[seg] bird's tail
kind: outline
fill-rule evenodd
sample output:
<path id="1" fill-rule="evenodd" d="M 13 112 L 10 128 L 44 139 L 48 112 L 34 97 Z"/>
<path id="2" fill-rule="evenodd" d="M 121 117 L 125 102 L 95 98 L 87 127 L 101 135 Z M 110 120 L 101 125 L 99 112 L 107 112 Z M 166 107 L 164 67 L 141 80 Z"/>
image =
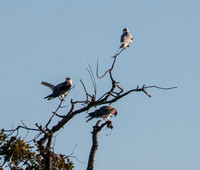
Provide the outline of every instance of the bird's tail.
<path id="1" fill-rule="evenodd" d="M 121 43 L 121 47 L 120 45 L 119 50 L 121 48 L 125 48 L 125 43 Z"/>
<path id="2" fill-rule="evenodd" d="M 90 113 L 85 117 L 90 119 L 86 120 L 86 122 L 87 122 L 93 119 L 94 117 L 94 113 L 96 112 L 92 112 Z"/>
<path id="3" fill-rule="evenodd" d="M 52 89 L 53 91 L 55 87 L 55 86 L 47 82 L 43 81 L 40 83 Z"/>
<path id="4" fill-rule="evenodd" d="M 85 121 L 87 122 L 93 119 L 93 117 L 91 117 L 87 120 Z M 88 115 L 86 118 L 89 117 Z"/>
<path id="5" fill-rule="evenodd" d="M 52 94 L 47 96 L 43 99 L 45 99 L 50 100 L 54 98 Z"/>

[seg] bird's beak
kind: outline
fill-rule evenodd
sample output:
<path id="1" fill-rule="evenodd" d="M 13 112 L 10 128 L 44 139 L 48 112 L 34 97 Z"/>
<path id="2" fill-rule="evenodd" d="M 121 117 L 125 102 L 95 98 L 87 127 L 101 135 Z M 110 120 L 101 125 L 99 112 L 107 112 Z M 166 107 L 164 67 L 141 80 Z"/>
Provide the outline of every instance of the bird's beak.
<path id="1" fill-rule="evenodd" d="M 117 116 L 118 112 L 117 111 L 114 113 L 115 117 Z"/>

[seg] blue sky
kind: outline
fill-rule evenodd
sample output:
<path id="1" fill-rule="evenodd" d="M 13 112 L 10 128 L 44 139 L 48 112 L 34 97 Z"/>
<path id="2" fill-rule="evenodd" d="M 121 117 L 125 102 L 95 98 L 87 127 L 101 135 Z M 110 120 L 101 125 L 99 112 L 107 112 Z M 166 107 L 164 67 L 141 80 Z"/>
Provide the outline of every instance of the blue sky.
<path id="1" fill-rule="evenodd" d="M 132 93 L 113 105 L 118 110 L 119 114 L 113 121 L 114 128 L 109 136 L 110 130 L 104 128 L 99 135 L 99 147 L 95 159 L 95 169 L 126 170 L 186 170 L 191 169 L 196 170 L 200 169 L 200 135 L 199 93 L 200 81 L 199 76 L 200 50 L 199 46 L 200 28 L 199 20 L 200 16 L 200 2 L 196 0 L 171 0 L 167 1 L 153 0 L 143 0 L 139 1 L 131 0 L 118 1 L 120 0 L 101 1 L 87 0 L 83 1 L 49 0 L 38 1 L 28 0 L 6 1 L 0 0 L 0 72 L 1 76 L 0 85 L 0 104 L 1 112 L 0 127 L 8 129 L 19 124 L 21 120 L 28 126 L 35 127 L 35 122 L 44 125 L 59 103 L 58 99 L 47 101 L 42 98 L 50 94 L 50 90 L 39 83 L 43 81 L 47 81 L 53 84 L 57 84 L 63 81 L 68 76 L 72 77 L 75 88 L 70 92 L 65 105 L 69 105 L 70 99 L 79 100 L 84 99 L 85 95 L 79 79 L 82 79 L 92 94 L 92 85 L 86 69 L 88 62 L 95 71 L 97 58 L 100 62 L 100 68 L 102 72 L 108 68 L 112 62 L 112 56 L 119 46 L 119 41 L 123 28 L 128 27 L 134 38 L 133 44 L 119 56 L 114 73 L 115 78 L 126 91 L 144 84 L 165 87 L 177 86 L 178 89 L 167 91 L 152 89 L 147 90 L 153 97 L 149 98 L 143 93 Z M 55 152 L 70 155 L 73 149 L 77 144 L 74 154 L 82 161 L 87 162 L 91 145 L 91 130 L 96 121 L 85 122 L 86 113 L 82 113 L 70 121 L 56 136 Z M 111 87 L 107 78 L 103 80 L 97 80 L 98 94 L 99 96 Z M 85 169 L 86 165 L 72 159 L 75 163 L 75 170 Z M 60 110 L 60 114 L 66 113 L 68 108 Z M 25 136 L 25 130 L 20 133 Z M 30 135 L 27 139 L 33 137 Z M 57 123 L 58 119 L 53 122 Z"/>

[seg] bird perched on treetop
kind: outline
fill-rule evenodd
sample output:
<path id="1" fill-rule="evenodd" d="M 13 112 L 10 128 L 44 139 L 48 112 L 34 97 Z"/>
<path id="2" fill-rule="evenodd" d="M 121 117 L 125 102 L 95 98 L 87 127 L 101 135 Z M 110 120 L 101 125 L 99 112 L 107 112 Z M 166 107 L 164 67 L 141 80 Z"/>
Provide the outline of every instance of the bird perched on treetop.
<path id="1" fill-rule="evenodd" d="M 128 28 L 124 28 L 123 30 L 123 34 L 121 36 L 121 44 L 120 48 L 122 48 L 126 49 L 127 45 L 129 48 L 130 43 L 132 43 L 133 37 L 129 31 L 129 29 Z"/>
<path id="2" fill-rule="evenodd" d="M 50 100 L 57 97 L 61 96 L 62 100 L 66 100 L 64 98 L 68 93 L 70 90 L 72 86 L 72 79 L 69 77 L 67 77 L 65 82 L 59 84 L 55 86 L 51 84 L 44 81 L 43 81 L 40 83 L 52 89 L 53 93 L 52 91 L 52 94 L 49 95 L 44 98 L 45 100 L 47 97 L 47 100 Z"/>
<path id="3" fill-rule="evenodd" d="M 93 112 L 89 113 L 89 114 L 86 118 L 90 117 L 89 118 L 86 122 L 87 122 L 93 119 L 94 118 L 102 118 L 106 121 L 109 121 L 109 118 L 112 114 L 116 116 L 118 113 L 118 111 L 112 106 L 105 106 L 101 107 L 102 108 L 96 110 Z"/>

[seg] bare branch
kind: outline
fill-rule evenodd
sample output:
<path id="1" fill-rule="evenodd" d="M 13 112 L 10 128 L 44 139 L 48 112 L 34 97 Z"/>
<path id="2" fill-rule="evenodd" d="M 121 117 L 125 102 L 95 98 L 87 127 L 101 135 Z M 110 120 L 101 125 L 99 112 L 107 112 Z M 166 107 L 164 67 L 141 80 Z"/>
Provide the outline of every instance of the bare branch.
<path id="1" fill-rule="evenodd" d="M 115 62 L 116 62 L 116 58 L 115 56 L 111 67 L 111 68 L 106 71 L 105 72 L 102 76 L 99 76 L 98 69 L 98 61 L 100 60 L 97 60 L 97 70 L 96 75 L 98 79 L 100 79 L 104 77 L 109 71 L 110 75 L 111 73 L 114 68 Z M 111 77 L 112 77 L 112 76 L 111 75 Z"/>
<path id="2" fill-rule="evenodd" d="M 38 125 L 36 122 L 35 126 L 36 124 L 36 128 L 37 126 L 39 130 L 45 134 L 49 136 L 49 134 L 43 129 L 41 125 Z"/>
<path id="3" fill-rule="evenodd" d="M 147 86 L 144 88 L 157 88 L 163 90 L 169 90 L 174 89 L 179 87 L 172 87 L 166 88 L 155 86 Z"/>
<path id="4" fill-rule="evenodd" d="M 77 146 L 77 143 L 74 148 L 73 149 L 73 150 L 69 156 L 65 156 L 65 158 L 70 158 L 68 157 L 73 158 L 74 158 L 79 162 L 85 164 L 86 164 L 86 162 L 80 161 L 77 156 L 73 156 L 74 153 Z"/>
<path id="5" fill-rule="evenodd" d="M 26 127 L 28 126 L 22 126 L 20 125 L 18 126 L 14 129 L 9 130 L 5 130 L 5 132 L 10 132 L 10 135 L 12 135 L 16 130 L 18 135 L 19 128 L 20 129 L 24 129 L 34 131 L 40 131 L 38 129 L 30 128 Z M 17 136 L 17 135 L 16 134 L 16 136 Z"/>
<path id="6" fill-rule="evenodd" d="M 57 108 L 55 112 L 53 112 L 53 114 L 45 126 L 46 129 L 50 123 L 55 115 L 57 115 L 57 111 L 60 109 L 62 104 L 64 100 L 62 99 L 60 102 L 60 103 Z"/>
<path id="7" fill-rule="evenodd" d="M 149 88 L 157 88 L 154 86 L 144 86 L 141 88 L 137 87 L 136 89 L 132 89 L 128 91 L 118 95 L 115 97 L 109 100 L 108 100 L 111 95 L 111 93 L 112 95 L 116 86 L 115 84 L 114 88 L 113 86 L 110 91 L 105 94 L 104 93 L 104 97 L 101 97 L 99 100 L 95 101 L 90 101 L 87 106 L 84 107 L 80 109 L 74 111 L 74 106 L 76 103 L 72 101 L 71 102 L 72 105 L 70 110 L 67 115 L 62 118 L 56 125 L 52 127 L 51 132 L 54 133 L 61 129 L 64 125 L 76 115 L 89 110 L 91 107 L 95 107 L 99 105 L 106 104 L 110 104 L 115 102 L 129 94 L 133 92 L 138 92 L 142 91 L 143 92 L 148 96 L 150 97 L 150 94 L 144 89 Z M 44 137 L 39 140 L 38 143 L 43 144 L 44 144 L 47 139 L 48 139 L 48 135 L 44 135 Z"/>
<path id="8" fill-rule="evenodd" d="M 42 133 L 41 132 L 37 134 L 37 136 L 36 134 L 34 138 L 26 142 L 29 143 L 33 141 L 34 143 L 36 139 L 39 138 Z"/>
<path id="9" fill-rule="evenodd" d="M 82 80 L 80 79 L 81 82 L 83 87 L 86 94 L 86 98 L 85 102 L 88 103 L 89 99 L 88 100 L 88 96 L 92 98 L 92 96 L 88 93 L 84 84 Z"/>
<path id="10" fill-rule="evenodd" d="M 97 88 L 96 81 L 92 70 L 90 65 L 88 64 L 89 69 L 87 69 L 88 72 L 92 81 L 93 86 L 94 90 L 94 95 L 96 98 Z"/>
<path id="11" fill-rule="evenodd" d="M 98 148 L 98 134 L 102 129 L 104 126 L 110 124 L 111 121 L 107 121 L 104 123 L 103 123 L 100 125 L 101 120 L 99 120 L 93 128 L 92 137 L 92 146 L 89 157 L 88 163 L 87 170 L 93 170 L 94 164 L 94 160 L 96 152 Z"/>
<path id="12" fill-rule="evenodd" d="M 122 52 L 123 50 L 126 50 L 123 48 L 120 50 L 120 48 L 117 50 L 116 54 L 114 56 L 112 56 L 112 58 L 116 58 L 118 55 L 120 55 L 121 52 Z M 119 50 L 120 50 L 120 51 Z M 119 51 L 119 52 L 118 51 Z"/>

